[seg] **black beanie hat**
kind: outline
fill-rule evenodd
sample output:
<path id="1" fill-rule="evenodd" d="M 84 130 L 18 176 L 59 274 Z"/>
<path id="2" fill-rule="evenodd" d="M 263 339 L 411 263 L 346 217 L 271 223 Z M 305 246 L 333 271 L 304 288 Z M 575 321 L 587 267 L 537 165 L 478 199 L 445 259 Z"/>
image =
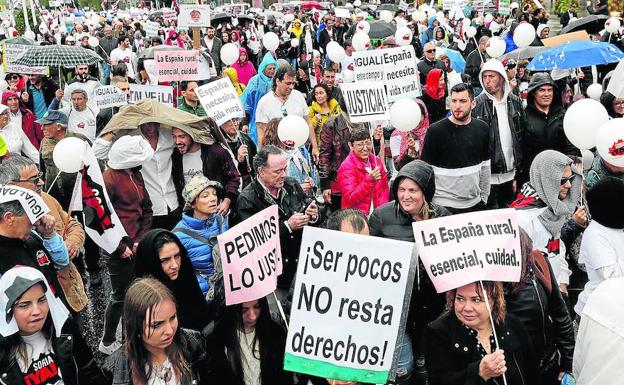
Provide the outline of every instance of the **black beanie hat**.
<path id="1" fill-rule="evenodd" d="M 624 229 L 624 205 L 621 204 L 621 199 L 624 194 L 624 181 L 618 178 L 610 177 L 605 177 L 600 180 L 588 191 L 586 195 L 589 211 L 593 220 L 606 227 L 617 229 Z"/>

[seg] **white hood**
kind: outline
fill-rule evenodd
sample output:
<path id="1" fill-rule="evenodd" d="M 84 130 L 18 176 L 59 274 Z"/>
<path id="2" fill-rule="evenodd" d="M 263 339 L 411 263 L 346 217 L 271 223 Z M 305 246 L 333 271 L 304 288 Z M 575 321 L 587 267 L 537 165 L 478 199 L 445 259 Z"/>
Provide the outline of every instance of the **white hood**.
<path id="1" fill-rule="evenodd" d="M 483 66 L 479 74 L 479 80 L 484 93 L 494 102 L 501 102 L 506 101 L 508 95 L 510 91 L 510 87 L 506 72 L 504 67 L 502 63 L 497 59 L 492 58 L 487 61 Z M 482 75 L 484 71 L 494 71 L 498 73 L 503 77 L 504 81 L 504 95 L 501 101 L 497 101 L 494 96 L 488 93 L 483 84 Z"/>

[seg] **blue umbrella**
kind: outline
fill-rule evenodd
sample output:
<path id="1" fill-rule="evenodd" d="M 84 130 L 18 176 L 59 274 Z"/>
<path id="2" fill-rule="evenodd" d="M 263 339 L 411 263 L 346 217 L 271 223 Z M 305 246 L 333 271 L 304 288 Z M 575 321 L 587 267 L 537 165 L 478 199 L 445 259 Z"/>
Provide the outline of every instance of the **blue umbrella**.
<path id="1" fill-rule="evenodd" d="M 465 60 L 459 51 L 448 49 L 444 49 L 440 52 L 446 54 L 446 56 L 448 56 L 450 60 L 451 66 L 455 71 L 459 73 L 463 73 L 465 68 Z"/>
<path id="2" fill-rule="evenodd" d="M 617 62 L 624 59 L 624 54 L 619 48 L 612 44 L 604 42 L 597 42 L 584 40 L 580 41 L 571 41 L 540 53 L 527 65 L 527 70 L 532 71 L 539 71 L 557 69 L 565 69 L 612 63 Z"/>

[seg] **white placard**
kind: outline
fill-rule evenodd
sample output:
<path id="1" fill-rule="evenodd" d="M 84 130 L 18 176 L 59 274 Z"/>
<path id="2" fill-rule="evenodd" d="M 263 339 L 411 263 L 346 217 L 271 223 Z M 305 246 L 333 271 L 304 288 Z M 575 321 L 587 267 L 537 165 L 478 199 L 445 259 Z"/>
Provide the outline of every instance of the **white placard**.
<path id="1" fill-rule="evenodd" d="M 245 117 L 244 109 L 240 99 L 229 78 L 225 77 L 196 88 L 195 90 L 200 102 L 208 116 L 212 117 L 219 126 L 232 119 Z"/>
<path id="2" fill-rule="evenodd" d="M 93 98 L 96 106 L 101 110 L 105 108 L 117 107 L 122 106 L 127 104 L 127 96 L 122 90 L 115 86 L 110 85 L 108 86 L 100 86 L 94 89 Z"/>
<path id="3" fill-rule="evenodd" d="M 173 87 L 169 86 L 160 86 L 146 85 L 130 84 L 130 103 L 136 103 L 142 100 L 147 99 L 153 99 L 159 102 L 173 107 Z"/>
<path id="4" fill-rule="evenodd" d="M 210 26 L 210 14 L 211 10 L 209 5 L 195 5 L 179 4 L 178 26 L 186 28 L 193 27 L 206 27 Z"/>
<path id="5" fill-rule="evenodd" d="M 369 122 L 389 119 L 389 106 L 388 99 L 385 88 L 382 82 L 358 82 L 354 83 L 342 83 L 340 87 L 351 121 L 356 123 L 363 122 Z"/>

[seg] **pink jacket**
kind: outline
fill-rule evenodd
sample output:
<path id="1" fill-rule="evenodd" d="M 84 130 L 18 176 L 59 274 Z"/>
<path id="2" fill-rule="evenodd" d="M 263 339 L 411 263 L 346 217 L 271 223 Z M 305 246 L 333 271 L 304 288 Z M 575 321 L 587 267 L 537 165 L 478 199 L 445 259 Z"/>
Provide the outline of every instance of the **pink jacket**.
<path id="1" fill-rule="evenodd" d="M 368 215 L 370 211 L 371 199 L 372 199 L 374 209 L 389 201 L 389 183 L 387 177 L 387 173 L 380 158 L 370 154 L 369 159 L 370 163 L 373 168 L 377 165 L 381 167 L 381 179 L 376 181 L 370 176 L 366 170 L 366 162 L 357 157 L 353 150 L 342 163 L 338 170 L 338 184 L 342 195 L 341 208 L 353 208 L 358 209 Z"/>

